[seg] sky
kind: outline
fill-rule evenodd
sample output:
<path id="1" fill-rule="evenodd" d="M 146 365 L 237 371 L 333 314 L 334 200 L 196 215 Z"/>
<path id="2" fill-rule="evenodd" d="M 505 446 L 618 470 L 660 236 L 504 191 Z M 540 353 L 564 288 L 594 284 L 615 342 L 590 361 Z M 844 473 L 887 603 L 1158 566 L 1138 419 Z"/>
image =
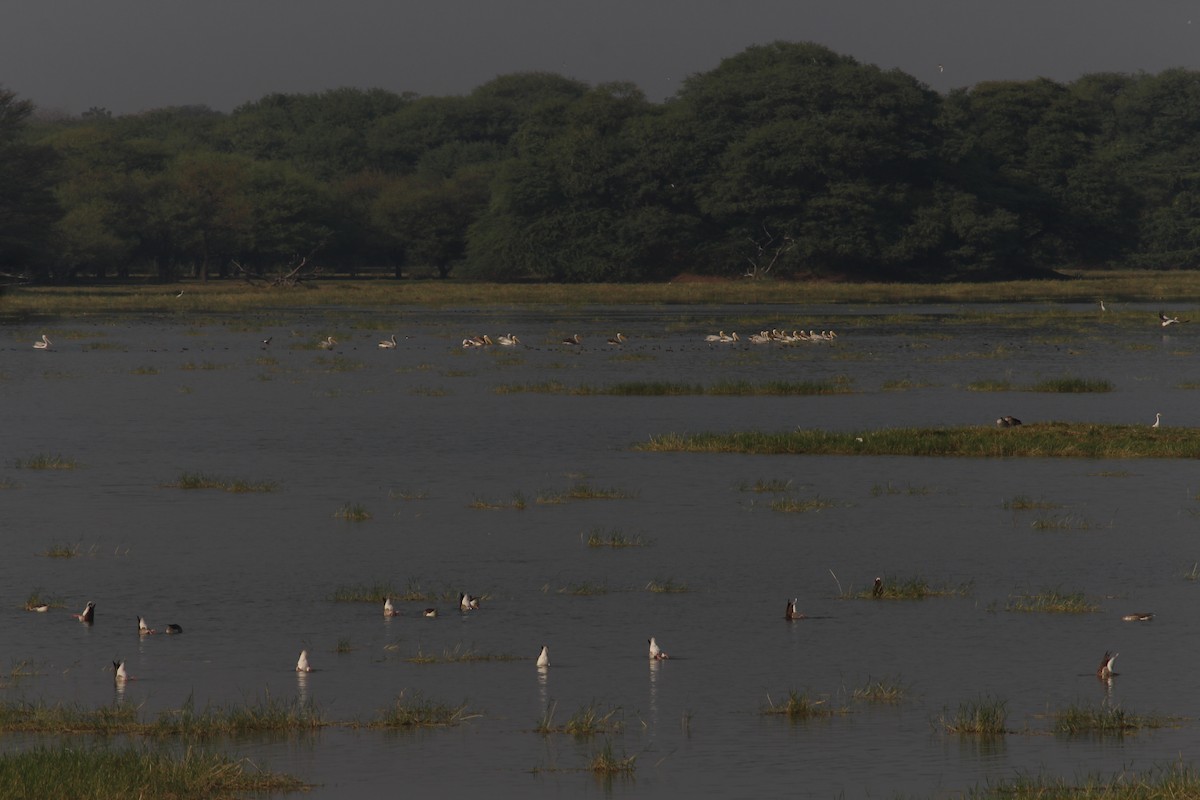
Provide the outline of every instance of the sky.
<path id="1" fill-rule="evenodd" d="M 940 93 L 990 80 L 1025 80 L 1042 76 L 1066 83 L 1091 72 L 1154 73 L 1170 68 L 1200 69 L 1200 0 L 672 0 L 178 0 L 7 0 L 0 26 L 0 86 L 46 110 L 76 114 L 96 106 L 121 114 L 177 105 L 205 105 L 224 112 L 273 92 L 307 93 L 342 87 L 375 88 L 429 95 L 463 94 L 501 74 L 547 70 L 592 84 L 631 80 L 656 102 L 673 95 L 687 76 L 708 71 L 750 46 L 779 40 L 816 42 L 865 63 L 904 70 Z"/>

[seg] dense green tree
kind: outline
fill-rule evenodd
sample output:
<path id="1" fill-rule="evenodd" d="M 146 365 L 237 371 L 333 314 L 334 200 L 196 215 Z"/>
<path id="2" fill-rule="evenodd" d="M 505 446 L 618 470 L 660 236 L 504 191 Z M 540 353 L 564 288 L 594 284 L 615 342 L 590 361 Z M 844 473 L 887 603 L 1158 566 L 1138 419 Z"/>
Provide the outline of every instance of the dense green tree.
<path id="1" fill-rule="evenodd" d="M 53 183 L 55 175 L 56 155 L 52 148 L 45 145 L 27 142 L 23 137 L 25 125 L 33 110 L 31 101 L 17 99 L 17 93 L 0 88 L 0 271 L 20 274 L 40 272 L 48 263 L 55 222 L 61 213 L 54 196 Z"/>

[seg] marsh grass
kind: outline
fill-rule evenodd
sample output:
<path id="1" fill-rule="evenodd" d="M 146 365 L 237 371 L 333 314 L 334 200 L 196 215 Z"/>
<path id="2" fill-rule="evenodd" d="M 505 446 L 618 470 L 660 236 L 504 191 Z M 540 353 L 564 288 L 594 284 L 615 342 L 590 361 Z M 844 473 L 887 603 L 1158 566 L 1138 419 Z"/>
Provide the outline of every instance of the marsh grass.
<path id="1" fill-rule="evenodd" d="M 582 706 L 561 725 L 556 722 L 557 703 L 549 703 L 535 730 L 542 735 L 557 733 L 567 734 L 580 738 L 584 738 L 599 734 L 613 734 L 620 733 L 624 727 L 620 708 L 604 708 L 595 702 Z"/>
<path id="2" fill-rule="evenodd" d="M 227 368 L 227 365 L 222 365 L 209 361 L 205 361 L 198 364 L 188 361 L 179 368 L 184 371 L 212 371 Z"/>
<path id="3" fill-rule="evenodd" d="M 653 579 L 646 584 L 645 589 L 652 593 L 666 594 L 673 593 L 685 593 L 691 590 L 685 583 L 676 583 L 673 578 L 668 578 L 664 580 L 660 579 Z"/>
<path id="4" fill-rule="evenodd" d="M 947 708 L 937 721 L 945 732 L 963 735 L 990 736 L 1006 734 L 1007 715 L 1006 701 L 988 697 L 982 697 L 975 700 L 960 702 L 957 709 L 952 716 Z"/>
<path id="5" fill-rule="evenodd" d="M 91 709 L 80 706 L 48 705 L 43 702 L 0 702 L 0 732 L 115 735 L 211 737 L 270 732 L 290 732 L 316 729 L 328 724 L 311 704 L 296 700 L 284 701 L 268 697 L 246 706 L 217 707 L 213 705 L 197 712 L 190 698 L 180 709 L 161 711 L 155 720 L 148 722 L 139 719 L 137 708 L 129 706 L 103 706 Z"/>
<path id="6" fill-rule="evenodd" d="M 410 579 L 404 590 L 397 590 L 390 581 L 376 581 L 372 583 L 343 586 L 338 587 L 326 598 L 332 602 L 357 602 L 382 604 L 388 597 L 394 601 L 413 602 L 427 602 L 437 600 L 439 596 L 435 593 L 424 591 L 416 581 Z M 457 599 L 457 594 L 450 599 Z"/>
<path id="7" fill-rule="evenodd" d="M 408 728 L 450 727 L 480 716 L 480 713 L 469 711 L 466 702 L 455 705 L 425 699 L 418 691 L 409 696 L 406 692 L 401 692 L 389 706 L 381 710 L 368 726 L 375 728 Z"/>
<path id="8" fill-rule="evenodd" d="M 54 747 L 40 746 L 29 750 L 0 754 L 0 795 L 11 800 L 31 800 L 35 798 L 86 798 L 90 800 L 123 800 L 136 797 L 145 800 L 201 800 L 206 798 L 241 796 L 250 793 L 300 792 L 309 786 L 293 777 L 260 769 L 248 761 L 189 748 L 182 753 L 158 752 L 135 747 L 82 747 L 63 744 Z"/>
<path id="9" fill-rule="evenodd" d="M 15 460 L 14 465 L 17 469 L 40 470 L 69 470 L 78 468 L 78 462 L 71 458 L 65 457 L 61 454 L 50 455 L 46 454 L 40 454 L 29 458 Z"/>
<path id="10" fill-rule="evenodd" d="M 1105 379 L 1088 379 L 1073 377 L 1064 377 L 1055 379 L 1048 379 L 1040 381 L 1027 387 L 1026 391 L 1052 393 L 1105 393 L 1112 392 L 1115 388 L 1111 382 Z"/>
<path id="11" fill-rule="evenodd" d="M 605 547 L 612 548 L 643 547 L 650 545 L 641 535 L 628 536 L 619 530 L 606 532 L 600 529 L 594 529 L 589 532 L 585 541 L 588 547 L 597 548 Z"/>
<path id="12" fill-rule="evenodd" d="M 852 591 L 839 595 L 839 599 L 896 600 L 921 600 L 933 597 L 968 597 L 974 590 L 973 582 L 935 586 L 920 575 L 904 579 L 893 576 L 883 576 L 882 581 L 882 590 L 880 594 L 876 594 L 873 586 L 858 592 Z"/>
<path id="13" fill-rule="evenodd" d="M 498 394 L 532 393 L 561 394 L 576 396 L 674 397 L 681 396 L 811 396 L 845 394 L 852 393 L 851 380 L 843 375 L 833 380 L 821 382 L 801 382 L 771 381 L 760 383 L 753 383 L 746 381 L 724 381 L 708 385 L 671 382 L 624 382 L 603 386 L 582 385 L 572 386 L 556 381 L 498 386 L 494 391 Z"/>
<path id="14" fill-rule="evenodd" d="M 83 554 L 82 543 L 77 543 L 73 544 L 55 543 L 50 546 L 44 551 L 37 554 L 43 557 L 67 559 L 77 557 Z M 94 551 L 94 547 L 88 551 L 90 555 Z"/>
<path id="15" fill-rule="evenodd" d="M 813 698 L 806 692 L 801 693 L 795 690 L 790 690 L 786 699 L 781 702 L 776 702 L 768 695 L 766 704 L 761 710 L 762 715 L 775 716 L 784 716 L 792 720 L 801 720 L 819 718 L 829 718 L 850 713 L 847 707 L 831 705 L 826 698 Z"/>
<path id="16" fill-rule="evenodd" d="M 1200 771 L 1180 761 L 1142 773 L 1123 771 L 1110 776 L 1093 775 L 1072 779 L 1025 776 L 996 782 L 970 792 L 967 797 L 977 800 L 1184 800 L 1200 797 Z"/>
<path id="17" fill-rule="evenodd" d="M 1003 380 L 981 380 L 968 383 L 966 387 L 968 391 L 983 392 L 1005 392 L 1013 390 L 1013 385 L 1011 381 Z"/>
<path id="18" fill-rule="evenodd" d="M 389 497 L 406 501 L 413 501 L 429 499 L 432 494 L 426 490 L 402 490 L 393 490 L 389 491 Z"/>
<path id="19" fill-rule="evenodd" d="M 239 478 L 231 478 L 198 472 L 185 471 L 181 473 L 176 482 L 163 485 L 167 488 L 176 488 L 186 490 L 221 490 L 232 493 L 267 493 L 277 491 L 280 485 L 273 481 L 250 481 Z"/>
<path id="20" fill-rule="evenodd" d="M 1024 495 L 1017 495 L 1010 499 L 1003 502 L 1003 508 L 1007 510 L 1019 511 L 1028 510 L 1042 510 L 1060 508 L 1059 504 L 1054 503 L 1042 500 L 1036 500 Z"/>
<path id="21" fill-rule="evenodd" d="M 358 503 L 346 502 L 335 512 L 333 516 L 338 519 L 353 522 L 360 522 L 369 520 L 373 517 L 362 504 Z"/>
<path id="22" fill-rule="evenodd" d="M 910 379 L 886 380 L 881 386 L 881 390 L 887 392 L 909 391 L 910 390 L 937 387 L 936 383 L 921 381 L 915 381 Z"/>
<path id="23" fill-rule="evenodd" d="M 783 493 L 788 491 L 793 483 L 790 479 L 760 479 L 751 484 L 743 481 L 736 486 L 737 490 L 743 492 L 766 493 Z"/>
<path id="24" fill-rule="evenodd" d="M 131 374 L 136 375 L 159 375 L 159 369 L 153 366 L 140 366 L 131 370 Z"/>
<path id="25" fill-rule="evenodd" d="M 1069 514 L 1067 515 L 1053 515 L 1046 517 L 1039 517 L 1030 524 L 1034 530 L 1091 530 L 1103 527 L 1084 517 Z"/>
<path id="26" fill-rule="evenodd" d="M 44 596 L 39 588 L 35 588 L 27 597 L 24 606 L 27 610 L 35 608 L 42 605 L 46 605 L 52 608 L 65 608 L 65 602 L 62 597 L 54 596 Z"/>
<path id="27" fill-rule="evenodd" d="M 334 652 L 337 654 L 344 654 L 352 652 L 356 649 L 353 645 L 351 639 L 347 637 L 340 637 L 335 645 Z"/>
<path id="28" fill-rule="evenodd" d="M 599 776 L 609 777 L 621 775 L 631 775 L 635 770 L 635 763 L 637 756 L 618 755 L 614 752 L 612 742 L 607 740 L 604 746 L 592 754 L 588 764 L 588 770 Z"/>
<path id="29" fill-rule="evenodd" d="M 509 501 L 496 501 L 478 497 L 472 500 L 468 507 L 477 510 L 499 510 L 503 509 L 526 510 L 528 503 L 523 493 L 519 491 L 515 491 Z"/>
<path id="30" fill-rule="evenodd" d="M 607 594 L 609 590 L 605 584 L 596 584 L 589 582 L 583 582 L 576 584 L 569 584 L 558 589 L 556 593 L 577 596 L 591 596 Z"/>
<path id="31" fill-rule="evenodd" d="M 882 496 L 904 495 L 913 496 L 921 496 L 933 494 L 936 490 L 932 487 L 926 486 L 915 486 L 908 483 L 902 488 L 893 484 L 890 481 L 886 484 L 873 484 L 870 494 L 875 497 Z"/>
<path id="32" fill-rule="evenodd" d="M 1108 734 L 1122 735 L 1148 729 L 1155 729 L 1167 727 L 1178 727 L 1181 722 L 1180 718 L 1174 717 L 1141 715 L 1128 712 L 1118 706 L 1086 706 L 1072 705 L 1053 712 L 1053 731 L 1059 735 Z"/>
<path id="33" fill-rule="evenodd" d="M 419 648 L 417 654 L 406 659 L 409 663 L 420 664 L 437 664 L 487 662 L 502 662 L 528 660 L 527 658 L 505 653 L 486 653 L 479 651 L 472 647 L 465 647 L 460 644 L 450 648 L 444 648 L 441 653 L 426 653 Z"/>
<path id="34" fill-rule="evenodd" d="M 908 688 L 897 679 L 890 678 L 876 679 L 869 679 L 864 686 L 854 689 L 851 696 L 855 700 L 876 704 L 887 704 L 891 705 L 898 704 L 908 696 L 909 692 Z"/>
<path id="35" fill-rule="evenodd" d="M 1200 562 L 1195 562 L 1189 571 L 1183 574 L 1184 579 L 1193 582 L 1200 580 Z"/>
<path id="36" fill-rule="evenodd" d="M 873 431 L 839 432 L 817 429 L 800 429 L 788 432 L 748 432 L 685 434 L 670 433 L 651 437 L 648 441 L 633 445 L 634 450 L 646 452 L 728 452 L 754 454 L 958 456 L 979 457 L 1057 457 L 1103 459 L 1146 458 L 1200 458 L 1200 428 L 1174 427 L 1154 430 L 1147 425 L 1114 425 L 1054 422 L 1029 424 L 1012 428 L 998 428 L 993 425 L 950 428 L 886 428 Z"/>
<path id="37" fill-rule="evenodd" d="M 818 495 L 811 498 L 778 498 L 771 501 L 770 507 L 773 511 L 789 513 L 798 513 L 815 512 L 836 507 L 840 504 L 835 501 Z"/>
<path id="38" fill-rule="evenodd" d="M 637 494 L 614 488 L 598 488 L 582 482 L 573 484 L 564 491 L 549 491 L 539 492 L 536 500 L 537 504 L 557 504 L 572 500 L 608 500 L 636 498 Z"/>
<path id="39" fill-rule="evenodd" d="M 18 484 L 10 479 L 0 478 L 0 490 L 6 490 L 13 489 L 17 488 Z"/>
<path id="40" fill-rule="evenodd" d="M 1101 609 L 1099 605 L 1088 600 L 1083 592 L 1066 593 L 1055 590 L 1045 590 L 1039 593 L 1015 595 L 1008 599 L 1006 610 L 1011 612 L 1032 613 L 1052 613 L 1079 614 L 1097 612 Z"/>

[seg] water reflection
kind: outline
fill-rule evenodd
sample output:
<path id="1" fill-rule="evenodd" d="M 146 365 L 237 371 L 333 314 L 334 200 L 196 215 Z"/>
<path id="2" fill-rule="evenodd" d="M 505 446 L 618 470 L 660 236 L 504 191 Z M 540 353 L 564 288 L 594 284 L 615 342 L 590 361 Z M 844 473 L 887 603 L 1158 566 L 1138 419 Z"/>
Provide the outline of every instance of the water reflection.
<path id="1" fill-rule="evenodd" d="M 309 676 L 310 672 L 297 671 L 296 674 L 298 700 L 301 707 L 308 705 L 309 700 L 308 689 Z"/>

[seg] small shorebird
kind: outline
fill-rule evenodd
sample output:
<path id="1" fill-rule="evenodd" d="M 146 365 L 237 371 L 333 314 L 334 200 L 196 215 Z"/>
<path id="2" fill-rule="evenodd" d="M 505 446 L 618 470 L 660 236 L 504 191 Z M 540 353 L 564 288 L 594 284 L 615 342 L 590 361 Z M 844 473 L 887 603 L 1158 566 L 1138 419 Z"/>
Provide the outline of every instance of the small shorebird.
<path id="1" fill-rule="evenodd" d="M 86 605 L 85 609 L 80 613 L 71 615 L 83 623 L 91 624 L 94 620 L 94 614 L 95 602 L 89 601 Z"/>
<path id="2" fill-rule="evenodd" d="M 1187 322 L 1187 320 L 1180 320 L 1179 317 L 1168 317 L 1164 312 L 1160 311 L 1159 316 L 1160 322 L 1162 327 L 1166 327 L 1172 324 L 1177 324 L 1183 322 Z"/>
<path id="3" fill-rule="evenodd" d="M 423 613 L 424 616 L 428 618 L 434 618 L 438 616 L 438 612 L 436 608 L 426 608 Z"/>
<path id="4" fill-rule="evenodd" d="M 45 334 L 43 334 L 40 341 L 36 341 L 32 346 L 36 349 L 49 350 L 52 344 Z"/>
<path id="5" fill-rule="evenodd" d="M 152 635 L 158 632 L 150 628 L 142 616 L 137 616 L 138 623 L 139 635 Z"/>
<path id="6" fill-rule="evenodd" d="M 379 349 L 395 349 L 397 346 L 397 339 L 395 334 L 391 334 L 390 339 L 380 341 L 377 346 Z"/>
<path id="7" fill-rule="evenodd" d="M 1159 428 L 1161 421 L 1161 413 L 1156 413 L 1155 420 L 1150 427 L 1155 428 Z"/>
<path id="8" fill-rule="evenodd" d="M 1141 612 L 1128 614 L 1122 616 L 1122 621 L 1151 621 L 1155 617 L 1154 613 L 1148 612 Z"/>
<path id="9" fill-rule="evenodd" d="M 126 670 L 124 661 L 113 661 L 114 673 L 114 681 L 119 684 L 123 683 L 129 679 L 128 674 Z"/>
<path id="10" fill-rule="evenodd" d="M 398 616 L 399 613 L 394 606 L 390 597 L 385 597 L 383 609 L 383 617 L 389 617 Z"/>
<path id="11" fill-rule="evenodd" d="M 648 641 L 649 648 L 648 651 L 649 658 L 652 660 L 664 660 L 669 658 L 668 654 L 662 650 L 656 641 L 655 637 L 651 637 Z"/>
<path id="12" fill-rule="evenodd" d="M 996 424 L 1001 427 L 1013 427 L 1022 425 L 1022 421 L 1012 416 L 1006 415 L 996 420 Z"/>
<path id="13" fill-rule="evenodd" d="M 560 344 L 572 346 L 577 346 L 582 344 L 582 339 L 580 334 L 577 333 L 572 336 L 562 339 Z"/>
<path id="14" fill-rule="evenodd" d="M 879 598 L 883 597 L 884 591 L 884 587 L 882 579 L 880 577 L 876 577 L 873 584 L 872 595 L 875 598 Z"/>
<path id="15" fill-rule="evenodd" d="M 308 673 L 313 671 L 309 663 L 307 650 L 305 649 L 301 651 L 295 669 L 295 671 L 303 673 Z"/>
<path id="16" fill-rule="evenodd" d="M 1102 680 L 1107 680 L 1114 676 L 1118 675 L 1113 668 L 1115 659 L 1120 654 L 1108 651 L 1105 652 L 1100 665 L 1096 671 L 1097 677 Z"/>
<path id="17" fill-rule="evenodd" d="M 539 668 L 543 668 L 548 667 L 550 663 L 549 658 L 547 645 L 543 645 L 535 665 Z"/>
<path id="18" fill-rule="evenodd" d="M 324 340 L 320 342 L 318 346 L 322 349 L 328 350 L 332 349 L 336 346 L 337 342 L 335 338 L 331 335 Z"/>
<path id="19" fill-rule="evenodd" d="M 798 611 L 797 606 L 798 598 L 791 599 L 787 603 L 785 614 L 785 619 L 790 621 L 795 620 L 805 619 L 806 615 Z"/>

